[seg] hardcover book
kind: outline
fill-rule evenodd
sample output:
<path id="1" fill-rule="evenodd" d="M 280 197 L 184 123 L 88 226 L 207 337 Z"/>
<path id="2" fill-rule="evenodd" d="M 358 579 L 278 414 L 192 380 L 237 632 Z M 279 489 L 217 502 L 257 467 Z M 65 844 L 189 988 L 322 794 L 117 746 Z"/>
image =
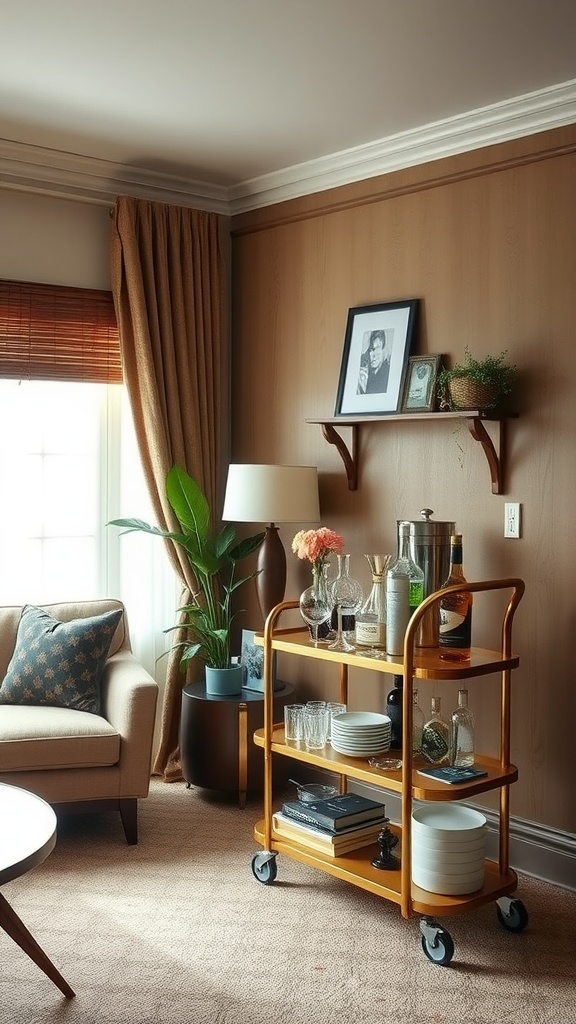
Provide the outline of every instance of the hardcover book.
<path id="1" fill-rule="evenodd" d="M 329 832 L 298 821 L 290 818 L 281 812 L 276 812 L 273 816 L 273 826 L 276 833 L 280 836 L 295 840 L 303 845 L 324 853 L 328 856 L 335 857 L 375 843 L 382 826 L 382 822 L 377 822 L 348 829 L 338 834 Z"/>
<path id="2" fill-rule="evenodd" d="M 351 793 L 337 796 L 325 801 L 319 801 L 303 804 L 299 801 L 292 801 L 283 804 L 282 812 L 289 817 L 313 825 L 319 825 L 333 832 L 340 832 L 352 825 L 368 822 L 382 821 L 385 817 L 385 805 L 356 794 Z"/>
<path id="3" fill-rule="evenodd" d="M 474 780 L 474 779 L 487 776 L 488 772 L 482 769 L 478 769 L 471 767 L 448 766 L 434 767 L 418 769 L 418 774 L 449 784 L 456 784 Z"/>

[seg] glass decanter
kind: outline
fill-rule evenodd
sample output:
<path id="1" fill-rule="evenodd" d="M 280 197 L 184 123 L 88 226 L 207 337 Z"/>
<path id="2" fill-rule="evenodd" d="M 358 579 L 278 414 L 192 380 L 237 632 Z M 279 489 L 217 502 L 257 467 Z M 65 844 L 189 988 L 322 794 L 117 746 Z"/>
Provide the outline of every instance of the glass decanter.
<path id="1" fill-rule="evenodd" d="M 365 555 L 370 566 L 372 575 L 372 587 L 367 599 L 356 615 L 355 626 L 355 639 L 356 647 L 362 649 L 362 653 L 372 657 L 379 657 L 384 653 L 386 642 L 386 589 L 385 582 L 387 570 L 393 556 L 386 554 Z"/>
<path id="2" fill-rule="evenodd" d="M 354 634 L 355 616 L 363 601 L 363 592 L 361 584 L 350 576 L 349 564 L 350 560 L 350 554 L 337 555 L 338 563 L 338 574 L 331 587 L 331 595 L 333 607 L 332 614 L 332 626 L 336 625 L 337 633 L 335 641 L 328 646 L 330 650 L 351 651 L 355 649 L 348 638 L 353 638 Z"/>

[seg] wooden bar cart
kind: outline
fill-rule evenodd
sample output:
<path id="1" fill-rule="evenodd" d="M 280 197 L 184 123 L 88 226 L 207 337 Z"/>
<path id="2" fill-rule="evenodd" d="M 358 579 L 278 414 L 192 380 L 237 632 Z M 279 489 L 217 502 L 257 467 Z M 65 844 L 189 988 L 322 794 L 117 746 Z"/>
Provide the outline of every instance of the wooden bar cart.
<path id="1" fill-rule="evenodd" d="M 458 915 L 495 900 L 498 923 L 514 933 L 524 929 L 529 919 L 522 901 L 512 895 L 517 887 L 517 875 L 509 866 L 509 786 L 518 778 L 518 770 L 510 761 L 510 693 L 511 671 L 519 666 L 519 657 L 512 653 L 512 622 L 525 588 L 522 579 L 510 578 L 455 585 L 442 591 L 442 596 L 451 592 L 510 591 L 502 617 L 500 650 L 472 648 L 470 662 L 458 663 L 441 660 L 438 648 L 415 648 L 417 626 L 427 610 L 441 599 L 438 591 L 426 598 L 415 611 L 405 633 L 403 659 L 385 654 L 377 658 L 356 652 L 345 653 L 312 644 L 307 628 L 280 629 L 277 624 L 283 612 L 298 608 L 298 602 L 288 601 L 277 605 L 268 616 L 263 633 L 255 641 L 265 647 L 264 727 L 255 731 L 254 742 L 264 750 L 264 817 L 255 825 L 254 836 L 263 849 L 253 855 L 251 864 L 254 877 L 263 884 L 273 884 L 277 874 L 276 855 L 282 854 L 326 872 L 399 905 L 404 919 L 419 913 L 422 947 L 429 960 L 444 966 L 451 962 L 455 948 L 450 934 L 437 922 L 436 917 Z M 367 760 L 340 755 L 329 744 L 321 751 L 307 751 L 303 745 L 286 742 L 283 725 L 273 723 L 272 656 L 274 650 L 333 663 L 339 678 L 339 700 L 348 704 L 348 672 L 350 667 L 403 676 L 403 734 L 401 770 L 387 771 L 371 767 Z M 332 859 L 296 841 L 277 834 L 273 829 L 272 754 L 283 755 L 340 775 L 340 791 L 345 793 L 349 779 L 401 794 L 401 824 L 389 826 L 401 842 L 401 870 L 373 867 L 372 862 L 379 850 L 375 844 Z M 498 759 L 476 755 L 474 763 L 488 774 L 465 784 L 447 785 L 417 774 L 412 752 L 413 700 L 413 680 L 472 680 L 494 673 L 500 674 L 500 750 Z M 411 880 L 412 801 L 463 801 L 496 788 L 499 792 L 499 861 L 485 860 L 484 884 L 480 890 L 464 896 L 438 895 L 417 887 Z"/>

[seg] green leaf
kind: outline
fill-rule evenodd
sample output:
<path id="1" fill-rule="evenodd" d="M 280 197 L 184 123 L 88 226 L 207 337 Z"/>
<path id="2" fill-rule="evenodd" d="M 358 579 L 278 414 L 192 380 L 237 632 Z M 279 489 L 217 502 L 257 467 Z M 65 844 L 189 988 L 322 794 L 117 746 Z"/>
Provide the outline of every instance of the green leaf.
<path id="1" fill-rule="evenodd" d="M 203 543 L 209 536 L 210 522 L 210 511 L 206 498 L 197 483 L 180 466 L 173 466 L 167 474 L 166 483 L 166 494 L 169 502 L 182 527 L 195 534 L 198 540 L 198 547 L 201 548 Z"/>
<path id="2" fill-rule="evenodd" d="M 229 557 L 233 562 L 237 562 L 251 554 L 260 547 L 264 539 L 265 533 L 261 533 L 244 539 L 234 548 L 229 553 Z"/>
<path id="3" fill-rule="evenodd" d="M 220 531 L 214 541 L 214 551 L 217 557 L 221 560 L 228 555 L 234 543 L 236 536 L 236 530 L 232 524 L 225 524 Z"/>

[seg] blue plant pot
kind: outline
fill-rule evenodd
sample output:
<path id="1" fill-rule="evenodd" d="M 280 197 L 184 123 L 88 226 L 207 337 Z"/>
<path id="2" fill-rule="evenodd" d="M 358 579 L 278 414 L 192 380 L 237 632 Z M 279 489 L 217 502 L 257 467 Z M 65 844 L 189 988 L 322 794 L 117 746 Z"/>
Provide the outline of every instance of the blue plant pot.
<path id="1" fill-rule="evenodd" d="M 228 696 L 240 694 L 242 690 L 243 674 L 243 669 L 241 665 L 234 665 L 227 668 L 217 668 L 206 666 L 205 670 L 206 692 L 208 694 L 219 696 Z"/>

